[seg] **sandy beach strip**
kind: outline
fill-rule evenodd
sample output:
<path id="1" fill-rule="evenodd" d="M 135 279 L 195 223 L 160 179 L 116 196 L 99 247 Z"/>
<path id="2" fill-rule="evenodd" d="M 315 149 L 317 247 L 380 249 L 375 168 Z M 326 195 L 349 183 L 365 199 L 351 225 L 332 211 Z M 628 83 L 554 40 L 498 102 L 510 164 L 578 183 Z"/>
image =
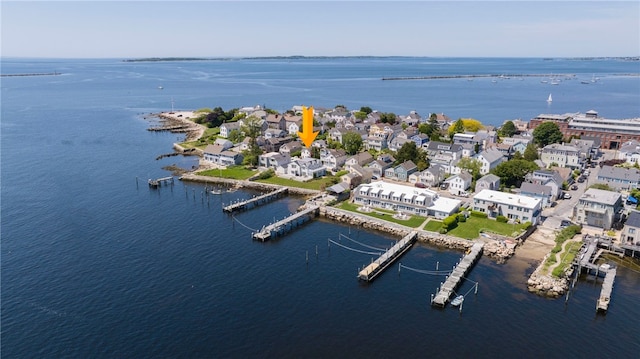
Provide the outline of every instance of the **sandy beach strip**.
<path id="1" fill-rule="evenodd" d="M 171 112 L 162 112 L 156 115 L 161 119 L 182 124 L 188 126 L 190 130 L 186 134 L 185 142 L 195 141 L 199 139 L 203 136 L 205 131 L 207 127 L 203 125 L 195 123 L 193 119 L 197 117 L 197 113 L 193 111 L 175 111 Z"/>

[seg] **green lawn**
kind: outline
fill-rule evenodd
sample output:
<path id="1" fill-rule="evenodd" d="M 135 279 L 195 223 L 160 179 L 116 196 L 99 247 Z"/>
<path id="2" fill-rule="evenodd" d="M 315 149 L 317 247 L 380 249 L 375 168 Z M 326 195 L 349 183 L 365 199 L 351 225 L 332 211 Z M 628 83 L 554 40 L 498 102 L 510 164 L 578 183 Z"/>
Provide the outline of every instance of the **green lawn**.
<path id="1" fill-rule="evenodd" d="M 470 239 L 478 238 L 481 231 L 492 233 L 495 233 L 506 236 L 514 236 L 520 233 L 524 228 L 524 224 L 511 224 L 499 222 L 492 219 L 470 216 L 466 222 L 458 223 L 457 227 L 449 231 L 447 234 L 461 238 Z"/>
<path id="2" fill-rule="evenodd" d="M 442 228 L 442 222 L 437 220 L 434 220 L 432 219 L 425 225 L 424 230 L 434 232 L 439 232 L 440 228 Z"/>
<path id="3" fill-rule="evenodd" d="M 315 190 L 320 190 L 333 185 L 333 177 L 326 177 L 318 178 L 305 182 L 301 182 L 289 179 L 282 178 L 275 176 L 267 179 L 255 181 L 258 182 L 272 184 L 291 187 L 301 188 Z"/>
<path id="4" fill-rule="evenodd" d="M 374 211 L 370 213 L 361 212 L 356 209 L 360 206 L 352 203 L 344 202 L 337 206 L 337 208 L 354 212 L 376 218 L 395 223 L 403 225 L 408 227 L 415 228 L 419 227 L 425 220 L 425 218 L 420 216 L 412 216 L 407 220 L 402 220 L 393 218 L 394 211 L 379 209 L 374 209 Z"/>
<path id="5" fill-rule="evenodd" d="M 248 169 L 244 167 L 240 166 L 235 166 L 224 169 L 214 169 L 203 171 L 196 173 L 198 175 L 208 176 L 215 177 L 233 179 L 241 180 L 245 180 L 257 173 L 257 171 Z"/>
<path id="6" fill-rule="evenodd" d="M 185 148 L 198 148 L 204 150 L 208 144 L 213 144 L 218 137 L 220 130 L 218 126 L 213 128 L 207 128 L 200 139 L 195 141 L 187 142 L 180 143 L 181 146 Z"/>

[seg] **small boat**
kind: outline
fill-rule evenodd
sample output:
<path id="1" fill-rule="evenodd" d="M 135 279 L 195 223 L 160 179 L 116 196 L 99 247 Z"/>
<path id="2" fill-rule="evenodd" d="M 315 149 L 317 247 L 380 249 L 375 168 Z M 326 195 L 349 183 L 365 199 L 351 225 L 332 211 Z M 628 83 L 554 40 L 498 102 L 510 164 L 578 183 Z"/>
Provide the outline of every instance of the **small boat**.
<path id="1" fill-rule="evenodd" d="M 163 88 L 163 86 L 158 86 L 158 89 L 162 90 Z"/>
<path id="2" fill-rule="evenodd" d="M 462 295 L 460 295 L 456 297 L 451 301 L 451 305 L 456 307 L 462 304 L 464 300 L 464 296 Z"/>
<path id="3" fill-rule="evenodd" d="M 552 96 L 550 93 L 549 96 L 547 100 L 548 103 L 551 103 L 552 101 Z"/>
<path id="4" fill-rule="evenodd" d="M 211 190 L 210 193 L 216 195 L 222 194 L 222 190 L 218 189 L 216 190 Z"/>
<path id="5" fill-rule="evenodd" d="M 546 80 L 541 80 L 540 82 L 544 84 L 548 83 L 548 81 Z"/>

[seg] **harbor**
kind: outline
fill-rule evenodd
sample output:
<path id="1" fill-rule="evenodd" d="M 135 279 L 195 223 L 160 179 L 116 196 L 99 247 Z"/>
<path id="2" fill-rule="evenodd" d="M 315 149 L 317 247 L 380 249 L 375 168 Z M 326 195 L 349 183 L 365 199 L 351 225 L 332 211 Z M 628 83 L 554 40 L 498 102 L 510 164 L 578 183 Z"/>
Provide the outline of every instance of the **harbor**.
<path id="1" fill-rule="evenodd" d="M 455 292 L 456 289 L 479 258 L 481 254 L 484 243 L 476 242 L 471 247 L 469 251 L 453 269 L 451 273 L 440 287 L 436 295 L 431 297 L 431 302 L 432 306 L 444 307 Z M 476 291 L 477 289 L 477 282 L 476 284 Z"/>
<path id="2" fill-rule="evenodd" d="M 412 231 L 370 264 L 358 272 L 358 279 L 368 282 L 372 281 L 397 259 L 410 248 L 416 240 L 417 236 L 417 231 Z"/>
<path id="3" fill-rule="evenodd" d="M 235 202 L 223 207 L 223 211 L 227 213 L 232 213 L 236 211 L 247 210 L 260 205 L 268 203 L 274 200 L 282 197 L 288 194 L 288 187 L 283 187 L 274 191 L 250 198 L 250 199 Z"/>
<path id="4" fill-rule="evenodd" d="M 319 210 L 319 206 L 308 206 L 307 208 L 293 214 L 281 220 L 265 226 L 259 231 L 252 233 L 252 239 L 257 240 L 264 242 L 274 237 L 283 235 L 302 225 L 318 215 Z"/>
<path id="5" fill-rule="evenodd" d="M 586 235 L 583 238 L 583 245 L 576 259 L 574 265 L 577 269 L 576 276 L 579 276 L 583 272 L 593 275 L 596 281 L 602 274 L 604 277 L 600 294 L 596 304 L 596 312 L 607 312 L 610 303 L 617 270 L 616 268 L 608 264 L 597 265 L 596 263 L 602 253 L 607 252 L 623 257 L 625 249 L 613 245 L 610 239 Z"/>

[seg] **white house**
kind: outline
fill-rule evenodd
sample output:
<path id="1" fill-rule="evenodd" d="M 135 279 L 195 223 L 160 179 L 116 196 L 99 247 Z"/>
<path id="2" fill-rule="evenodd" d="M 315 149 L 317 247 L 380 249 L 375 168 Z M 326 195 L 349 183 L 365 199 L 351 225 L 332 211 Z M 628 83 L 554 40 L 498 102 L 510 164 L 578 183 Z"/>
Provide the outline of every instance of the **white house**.
<path id="1" fill-rule="evenodd" d="M 561 167 L 579 168 L 581 165 L 581 158 L 579 149 L 573 146 L 555 143 L 545 146 L 542 150 L 540 157 L 540 159 L 547 167 L 554 163 Z"/>
<path id="2" fill-rule="evenodd" d="M 300 159 L 294 160 L 289 163 L 287 167 L 287 174 L 291 176 L 297 177 L 301 179 L 310 179 L 324 176 L 326 172 L 325 168 L 318 159 L 310 158 Z"/>
<path id="3" fill-rule="evenodd" d="M 240 123 L 236 122 L 227 122 L 229 123 L 224 123 L 219 127 L 220 129 L 220 134 L 219 132 L 220 137 L 227 138 L 232 130 L 240 130 Z"/>
<path id="4" fill-rule="evenodd" d="M 475 158 L 481 162 L 480 174 L 484 175 L 488 174 L 492 169 L 498 166 L 498 165 L 506 160 L 501 151 L 491 148 L 480 152 Z"/>
<path id="5" fill-rule="evenodd" d="M 542 207 L 540 199 L 503 192 L 485 189 L 473 196 L 473 209 L 480 212 L 487 213 L 489 218 L 495 218 L 500 215 L 514 221 L 518 221 L 522 223 L 526 222 L 530 222 L 534 225 L 539 224 Z"/>
<path id="6" fill-rule="evenodd" d="M 445 181 L 445 183 L 449 183 L 448 189 L 450 194 L 455 195 L 460 195 L 467 192 L 465 191 L 470 188 L 472 181 L 472 175 L 465 171 L 462 171 L 461 173 L 448 178 Z"/>

